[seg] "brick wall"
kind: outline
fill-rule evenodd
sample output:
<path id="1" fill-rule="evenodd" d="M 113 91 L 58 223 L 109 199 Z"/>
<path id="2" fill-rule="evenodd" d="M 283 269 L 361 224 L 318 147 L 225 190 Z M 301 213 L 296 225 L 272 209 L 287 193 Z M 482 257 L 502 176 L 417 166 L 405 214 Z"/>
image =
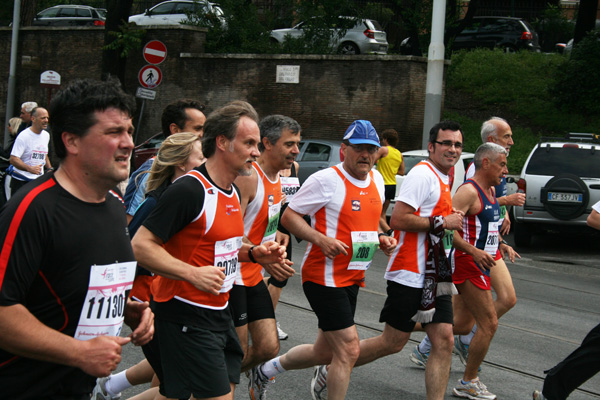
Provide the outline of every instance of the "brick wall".
<path id="1" fill-rule="evenodd" d="M 399 147 L 403 150 L 420 148 L 422 130 L 427 63 L 425 59 L 403 56 L 322 56 L 223 54 L 203 54 L 205 30 L 189 27 L 165 27 L 147 30 L 143 43 L 156 38 L 167 45 L 168 53 L 166 61 L 159 65 L 163 75 L 162 83 L 156 89 L 156 100 L 146 100 L 141 122 L 136 115 L 134 122 L 138 131 L 138 143 L 160 130 L 160 115 L 165 105 L 179 98 L 190 97 L 204 102 L 209 112 L 237 98 L 252 103 L 262 117 L 272 113 L 281 113 L 297 119 L 302 126 L 304 136 L 339 139 L 351 121 L 355 119 L 369 119 L 379 132 L 387 128 L 395 128 L 401 135 Z M 18 106 L 25 101 L 33 100 L 47 106 L 48 92 L 39 86 L 39 75 L 46 70 L 53 70 L 61 74 L 63 86 L 76 78 L 100 77 L 101 48 L 103 43 L 103 28 L 41 28 L 36 27 L 21 29 L 17 74 L 17 88 L 14 115 L 18 115 Z M 0 70 L 4 77 L 0 79 L 0 115 L 5 115 L 11 34 L 10 28 L 0 28 L 0 52 L 6 56 L 0 60 Z M 133 94 L 139 86 L 137 76 L 141 67 L 145 65 L 141 49 L 132 52 L 127 61 L 126 90 Z M 276 83 L 277 65 L 300 66 L 299 84 Z"/>

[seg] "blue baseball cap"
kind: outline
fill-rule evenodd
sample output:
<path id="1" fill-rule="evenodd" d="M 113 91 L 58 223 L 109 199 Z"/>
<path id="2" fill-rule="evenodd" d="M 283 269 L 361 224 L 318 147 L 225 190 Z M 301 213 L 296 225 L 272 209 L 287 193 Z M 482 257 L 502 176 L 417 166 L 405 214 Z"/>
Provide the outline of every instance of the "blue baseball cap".
<path id="1" fill-rule="evenodd" d="M 343 140 L 348 140 L 352 144 L 367 144 L 374 145 L 378 147 L 381 147 L 378 134 L 373 126 L 370 121 L 364 120 L 356 120 L 349 126 L 344 135 Z"/>

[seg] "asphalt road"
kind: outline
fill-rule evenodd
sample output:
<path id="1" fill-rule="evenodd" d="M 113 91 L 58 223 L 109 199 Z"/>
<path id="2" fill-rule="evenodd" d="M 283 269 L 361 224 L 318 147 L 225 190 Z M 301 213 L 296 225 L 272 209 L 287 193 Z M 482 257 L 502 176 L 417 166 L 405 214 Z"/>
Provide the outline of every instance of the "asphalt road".
<path id="1" fill-rule="evenodd" d="M 523 258 L 509 266 L 518 297 L 517 305 L 499 321 L 498 329 L 480 373 L 480 378 L 499 399 L 530 399 L 533 390 L 541 388 L 544 376 L 543 371 L 552 367 L 577 347 L 588 331 L 600 322 L 600 265 L 597 237 L 547 235 L 534 238 L 532 248 L 518 250 Z M 408 399 L 425 399 L 424 372 L 407 358 L 424 334 L 414 333 L 406 347 L 400 352 L 354 370 L 347 395 L 347 399 Z M 285 287 L 276 313 L 281 326 L 289 335 L 289 339 L 281 342 L 281 353 L 298 344 L 311 343 L 316 335 L 316 319 L 303 295 L 299 273 Z M 383 327 L 378 321 L 381 308 L 385 299 L 385 284 L 383 276 L 388 258 L 379 252 L 367 274 L 367 285 L 359 294 L 356 321 L 360 337 L 364 338 L 380 334 Z M 290 371 L 277 377 L 269 389 L 268 398 L 285 400 L 310 399 L 310 381 L 312 369 L 298 371 Z M 600 376 L 595 376 L 571 395 L 570 399 L 600 399 Z M 452 398 L 452 387 L 461 376 L 464 368 L 457 356 L 453 356 L 452 367 L 446 397 Z M 142 357 L 140 350 L 127 345 L 120 369 L 133 365 Z M 248 399 L 247 380 L 243 375 L 235 394 L 235 400 Z M 294 260 L 298 269 L 306 244 L 294 244 Z M 144 386 L 125 390 L 123 400 L 143 390 Z"/>

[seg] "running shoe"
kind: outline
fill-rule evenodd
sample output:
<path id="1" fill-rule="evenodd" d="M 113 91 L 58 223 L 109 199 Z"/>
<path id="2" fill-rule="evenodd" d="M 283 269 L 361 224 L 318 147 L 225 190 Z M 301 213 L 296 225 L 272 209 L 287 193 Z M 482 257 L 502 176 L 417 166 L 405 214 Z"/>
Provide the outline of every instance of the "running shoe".
<path id="1" fill-rule="evenodd" d="M 277 331 L 279 340 L 285 340 L 288 338 L 288 334 L 281 329 L 280 327 L 280 323 L 278 322 L 277 322 Z"/>
<path id="2" fill-rule="evenodd" d="M 327 400 L 327 370 L 325 365 L 314 366 L 314 372 L 313 377 L 311 381 L 311 392 L 313 400 Z"/>
<path id="3" fill-rule="evenodd" d="M 112 377 L 108 376 L 109 377 L 97 378 L 96 385 L 93 390 L 91 400 L 120 400 L 121 396 L 121 392 L 114 396 L 110 395 L 106 389 L 106 382 Z"/>
<path id="4" fill-rule="evenodd" d="M 429 352 L 425 353 L 420 352 L 418 344 L 413 351 L 409 358 L 412 362 L 423 368 L 427 367 L 426 366 L 429 355 Z"/>
<path id="5" fill-rule="evenodd" d="M 269 379 L 262 373 L 260 369 L 264 363 L 259 365 L 252 368 L 247 375 L 249 378 L 248 389 L 249 395 L 251 400 L 266 400 L 266 393 L 269 383 L 275 379 L 273 378 Z"/>
<path id="6" fill-rule="evenodd" d="M 454 335 L 454 344 L 453 353 L 457 354 L 459 357 L 461 361 L 465 367 L 467 365 L 469 349 L 469 345 L 464 344 L 460 339 L 460 336 L 456 335 L 455 337 Z M 482 369 L 480 365 L 478 368 L 478 372 L 481 372 Z"/>
<path id="7" fill-rule="evenodd" d="M 532 396 L 533 400 L 547 400 L 544 396 L 541 391 L 535 390 Z"/>
<path id="8" fill-rule="evenodd" d="M 453 395 L 457 397 L 461 397 L 471 399 L 495 400 L 497 396 L 489 392 L 484 384 L 477 378 L 464 384 L 463 384 L 461 379 L 458 380 L 458 386 L 453 389 Z"/>

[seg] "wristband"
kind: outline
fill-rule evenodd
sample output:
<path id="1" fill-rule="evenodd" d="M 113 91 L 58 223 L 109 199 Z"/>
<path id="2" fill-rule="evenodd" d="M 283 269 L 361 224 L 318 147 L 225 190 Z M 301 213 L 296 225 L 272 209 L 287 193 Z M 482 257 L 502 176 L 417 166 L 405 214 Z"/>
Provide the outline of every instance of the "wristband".
<path id="1" fill-rule="evenodd" d="M 379 233 L 378 235 L 379 239 L 381 236 L 389 236 L 385 233 Z"/>
<path id="2" fill-rule="evenodd" d="M 505 245 L 509 245 L 507 241 L 503 239 L 502 239 L 500 243 Z"/>
<path id="3" fill-rule="evenodd" d="M 248 251 L 248 256 L 251 262 L 256 263 L 258 263 L 257 262 L 252 253 L 254 248 L 258 246 L 254 245 Z"/>

